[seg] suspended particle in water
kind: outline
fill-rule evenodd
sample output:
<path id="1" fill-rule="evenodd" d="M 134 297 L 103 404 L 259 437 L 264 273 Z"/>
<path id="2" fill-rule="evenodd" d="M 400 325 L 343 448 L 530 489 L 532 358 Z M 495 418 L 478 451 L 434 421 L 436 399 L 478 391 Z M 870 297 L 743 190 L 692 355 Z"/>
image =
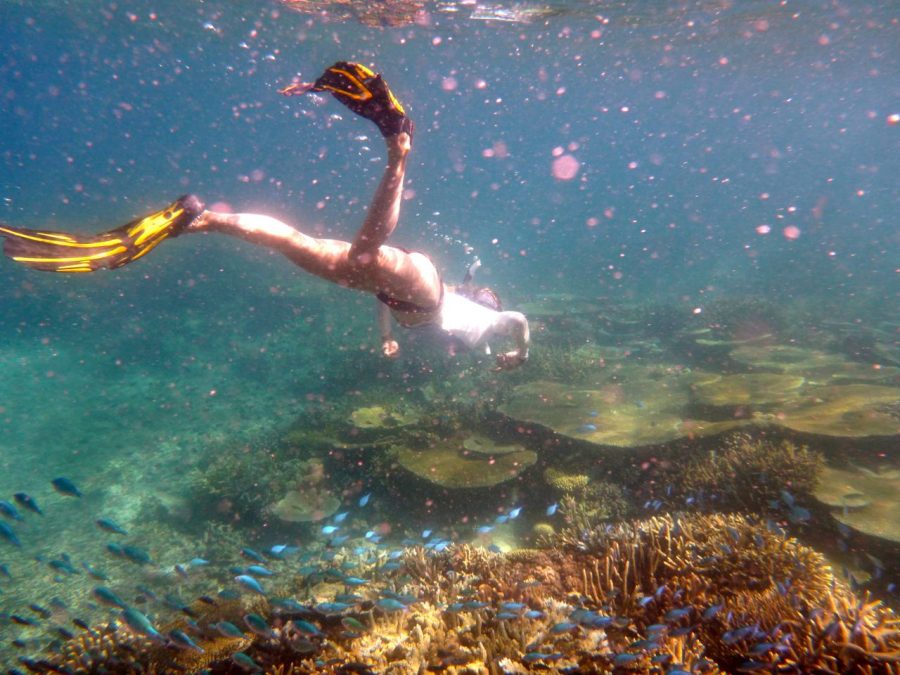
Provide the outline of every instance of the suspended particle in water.
<path id="1" fill-rule="evenodd" d="M 573 156 L 566 153 L 555 158 L 552 163 L 552 174 L 557 180 L 566 181 L 571 180 L 576 177 L 580 169 L 580 162 Z"/>
<path id="2" fill-rule="evenodd" d="M 785 238 L 792 241 L 797 239 L 801 236 L 801 231 L 799 227 L 792 225 L 788 225 L 783 230 L 783 234 Z"/>

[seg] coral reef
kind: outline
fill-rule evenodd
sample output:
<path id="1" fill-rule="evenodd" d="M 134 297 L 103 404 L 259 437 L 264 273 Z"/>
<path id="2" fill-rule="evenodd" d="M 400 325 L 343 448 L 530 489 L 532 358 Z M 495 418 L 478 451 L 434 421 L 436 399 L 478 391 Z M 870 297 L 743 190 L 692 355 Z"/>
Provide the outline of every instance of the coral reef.
<path id="1" fill-rule="evenodd" d="M 900 469 L 887 467 L 876 470 L 852 466 L 837 468 L 824 466 L 813 493 L 818 501 L 831 508 L 833 519 L 854 530 L 890 542 L 900 543 Z"/>
<path id="2" fill-rule="evenodd" d="M 193 603 L 193 624 L 179 618 L 164 631 L 186 630 L 201 650 L 176 649 L 133 635 L 126 627 L 108 627 L 68 640 L 58 651 L 28 665 L 35 673 L 55 670 L 123 672 L 192 672 L 229 673 L 255 670 L 276 673 L 350 672 L 367 673 L 469 672 L 520 673 L 533 671 L 597 673 L 617 671 L 655 673 L 675 669 L 706 673 L 747 671 L 871 673 L 896 673 L 896 654 L 900 646 L 900 623 L 890 610 L 865 595 L 858 597 L 833 574 L 821 555 L 790 538 L 740 515 L 692 515 L 661 517 L 580 531 L 572 526 L 561 531 L 550 549 L 496 553 L 465 545 L 442 549 L 407 548 L 394 572 L 383 570 L 381 557 L 369 562 L 367 584 L 353 596 L 341 591 L 340 575 L 311 589 L 301 604 L 296 578 L 280 582 L 279 597 Z M 217 627 L 224 621 L 249 626 L 248 611 L 257 617 L 256 630 L 225 638 Z"/>
<path id="3" fill-rule="evenodd" d="M 341 498 L 334 493 L 330 484 L 325 478 L 324 464 L 318 457 L 300 463 L 299 472 L 295 474 L 294 480 L 282 498 L 269 507 L 267 510 L 284 522 L 314 522 L 332 516 L 341 505 Z"/>
<path id="4" fill-rule="evenodd" d="M 779 500 L 784 489 L 798 495 L 811 494 L 824 464 L 822 454 L 787 440 L 776 441 L 744 434 L 737 434 L 722 441 L 717 448 L 704 457 L 672 465 L 673 474 L 664 481 L 671 488 L 668 498 L 683 504 L 686 497 L 700 501 L 713 501 L 720 507 L 767 512 L 770 502 Z"/>
<path id="5" fill-rule="evenodd" d="M 544 479 L 553 489 L 560 493 L 559 511 L 567 525 L 577 531 L 590 529 L 606 521 L 622 519 L 632 511 L 632 506 L 622 486 L 603 480 L 593 480 L 590 476 L 583 474 L 568 474 L 554 468 L 548 468 L 544 473 Z M 546 537 L 539 537 L 539 541 L 545 543 L 549 541 Z"/>

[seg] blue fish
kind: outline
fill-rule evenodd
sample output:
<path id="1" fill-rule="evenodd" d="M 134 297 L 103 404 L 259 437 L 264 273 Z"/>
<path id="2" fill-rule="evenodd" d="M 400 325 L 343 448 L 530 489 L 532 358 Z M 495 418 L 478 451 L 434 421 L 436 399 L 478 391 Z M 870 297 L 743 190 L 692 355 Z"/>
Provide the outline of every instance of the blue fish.
<path id="1" fill-rule="evenodd" d="M 35 499 L 29 495 L 23 492 L 14 493 L 14 499 L 24 508 L 40 515 L 44 515 L 42 510 L 38 505 Z"/>
<path id="2" fill-rule="evenodd" d="M 186 633 L 178 629 L 174 629 L 167 634 L 173 644 L 180 648 L 196 651 L 203 654 L 205 650 L 194 642 Z"/>
<path id="3" fill-rule="evenodd" d="M 719 612 L 724 606 L 724 603 L 718 603 L 711 606 L 704 610 L 702 614 L 702 621 L 709 621 L 713 619 Z"/>
<path id="4" fill-rule="evenodd" d="M 128 532 L 111 519 L 105 518 L 100 518 L 95 521 L 96 525 L 103 530 L 111 533 L 123 535 L 127 535 Z"/>
<path id="5" fill-rule="evenodd" d="M 135 587 L 137 591 L 143 595 L 147 598 L 151 600 L 156 601 L 158 598 L 157 594 L 151 589 L 145 585 L 141 584 L 137 584 Z"/>
<path id="6" fill-rule="evenodd" d="M 333 534 L 339 530 L 339 526 L 331 525 L 326 525 L 321 528 L 321 533 L 325 535 L 329 535 Z"/>
<path id="7" fill-rule="evenodd" d="M 398 600 L 391 598 L 381 598 L 375 603 L 379 608 L 387 612 L 391 613 L 407 609 L 407 606 Z"/>
<path id="8" fill-rule="evenodd" d="M 677 621 L 689 616 L 692 610 L 692 607 L 684 607 L 680 608 L 676 608 L 671 610 L 666 613 L 665 618 L 666 621 Z"/>
<path id="9" fill-rule="evenodd" d="M 249 547 L 245 547 L 241 549 L 241 554 L 245 557 L 259 563 L 265 563 L 266 561 L 264 557 L 259 553 Z"/>
<path id="10" fill-rule="evenodd" d="M 556 514 L 558 507 L 559 506 L 557 502 L 554 502 L 554 503 L 548 506 L 545 512 L 547 516 L 552 516 Z"/>
<path id="11" fill-rule="evenodd" d="M 65 477 L 57 477 L 51 481 L 52 485 L 57 492 L 64 496 L 78 497 L 78 498 L 82 497 L 82 493 L 76 485 L 69 479 Z"/>
<path id="12" fill-rule="evenodd" d="M 235 625 L 227 621 L 222 620 L 212 626 L 218 632 L 224 637 L 235 638 L 241 638 L 245 637 L 244 633 Z"/>
<path id="13" fill-rule="evenodd" d="M 343 512 L 336 514 L 333 519 L 335 523 L 341 523 L 346 519 L 349 514 L 349 512 Z"/>
<path id="14" fill-rule="evenodd" d="M 359 507 L 364 507 L 368 504 L 371 497 L 371 492 L 367 493 L 361 497 L 360 498 L 358 502 Z"/>
<path id="15" fill-rule="evenodd" d="M 788 515 L 788 520 L 795 524 L 808 522 L 811 518 L 811 512 L 806 508 L 798 506 L 792 506 Z"/>
<path id="16" fill-rule="evenodd" d="M 306 634 L 311 635 L 321 635 L 320 631 L 317 626 L 307 621 L 299 619 L 294 619 L 293 623 L 298 630 Z"/>
<path id="17" fill-rule="evenodd" d="M 232 655 L 232 659 L 236 665 L 249 672 L 260 672 L 264 669 L 244 652 L 238 652 Z"/>
<path id="18" fill-rule="evenodd" d="M 132 607 L 128 607 L 122 612 L 121 616 L 124 622 L 135 632 L 160 642 L 165 642 L 164 638 L 152 624 L 146 616 Z"/>
<path id="19" fill-rule="evenodd" d="M 244 622 L 251 631 L 256 634 L 268 638 L 273 637 L 274 633 L 265 620 L 265 619 L 257 614 L 250 613 L 243 616 Z"/>
<path id="20" fill-rule="evenodd" d="M 477 528 L 477 533 L 480 534 L 487 534 L 493 531 L 495 526 L 491 525 L 484 525 Z"/>
<path id="21" fill-rule="evenodd" d="M 522 507 L 516 507 L 509 512 L 508 516 L 510 520 L 517 518 L 520 514 L 522 510 Z"/>
<path id="22" fill-rule="evenodd" d="M 118 607 L 122 609 L 126 609 L 127 605 L 117 594 L 107 587 L 103 586 L 98 586 L 93 589 L 92 594 L 103 604 Z"/>
<path id="23" fill-rule="evenodd" d="M 24 519 L 14 505 L 7 501 L 0 501 L 0 515 L 2 515 L 13 520 L 21 520 Z"/>
<path id="24" fill-rule="evenodd" d="M 104 581 L 108 580 L 108 575 L 104 572 L 93 567 L 87 562 L 83 561 L 82 566 L 89 575 L 93 578 L 97 580 Z"/>
<path id="25" fill-rule="evenodd" d="M 136 546 L 126 545 L 121 547 L 124 557 L 139 565 L 144 565 L 152 562 L 149 554 L 146 550 Z"/>
<path id="26" fill-rule="evenodd" d="M 251 576 L 244 574 L 234 576 L 234 580 L 243 587 L 251 591 L 260 595 L 265 595 L 265 591 L 259 581 Z"/>
<path id="27" fill-rule="evenodd" d="M 274 572 L 265 567 L 261 565 L 251 565 L 247 567 L 247 573 L 251 575 L 269 577 L 274 576 Z"/>
<path id="28" fill-rule="evenodd" d="M 349 576 L 343 578 L 343 582 L 347 585 L 352 586 L 359 586 L 367 584 L 369 580 L 357 577 Z"/>
<path id="29" fill-rule="evenodd" d="M 0 535 L 5 539 L 11 543 L 16 546 L 21 546 L 21 543 L 17 535 L 13 529 L 4 521 L 0 521 Z"/>
<path id="30" fill-rule="evenodd" d="M 432 532 L 432 530 L 428 529 L 426 529 L 422 531 L 421 535 L 422 539 L 427 539 L 431 536 Z"/>

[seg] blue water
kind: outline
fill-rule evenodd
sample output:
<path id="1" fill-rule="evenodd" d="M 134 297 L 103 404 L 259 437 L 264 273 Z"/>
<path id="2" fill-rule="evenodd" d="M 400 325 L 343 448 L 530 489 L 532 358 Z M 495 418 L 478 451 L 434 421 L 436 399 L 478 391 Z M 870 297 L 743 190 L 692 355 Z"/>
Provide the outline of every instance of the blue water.
<path id="1" fill-rule="evenodd" d="M 618 305 L 669 305 L 676 314 L 696 316 L 710 303 L 752 297 L 786 312 L 792 337 L 822 330 L 805 324 L 808 316 L 878 329 L 878 339 L 897 357 L 900 172 L 900 12 L 890 1 L 553 3 L 555 12 L 526 21 L 482 20 L 469 2 L 424 4 L 413 23 L 391 29 L 292 11 L 278 2 L 147 2 L 86 3 L 48 0 L 0 4 L 0 221 L 13 226 L 91 232 L 110 229 L 189 192 L 238 210 L 271 214 L 319 236 L 352 239 L 383 168 L 385 152 L 375 129 L 327 97 L 283 98 L 276 91 L 296 78 L 312 80 L 337 59 L 361 61 L 383 73 L 417 125 L 400 225 L 391 242 L 429 253 L 448 281 L 458 280 L 476 255 L 483 263 L 481 278 L 499 291 L 508 307 L 561 293 L 595 305 L 600 319 Z M 128 268 L 91 275 L 43 275 L 0 260 L 0 498 L 24 489 L 49 505 L 47 522 L 31 523 L 24 552 L 0 545 L 0 558 L 23 575 L 35 556 L 67 550 L 101 560 L 104 537 L 89 524 L 102 513 L 134 521 L 154 495 L 194 529 L 145 531 L 146 545 L 163 550 L 178 535 L 177 552 L 188 556 L 207 516 L 191 510 L 189 477 L 215 452 L 288 428 L 299 416 L 384 396 L 414 397 L 432 384 L 461 378 L 462 402 L 492 404 L 496 380 L 482 376 L 470 392 L 459 374 L 473 368 L 474 356 L 448 357 L 417 336 L 403 336 L 404 360 L 389 364 L 380 360 L 373 300 L 308 277 L 274 253 L 213 235 L 179 237 Z M 590 342 L 562 324 L 534 322 L 534 345 Z M 57 475 L 68 475 L 86 491 L 82 502 L 60 501 L 48 482 Z M 33 593 L 1 578 L 8 613 Z M 403 525 L 423 528 L 431 517 L 421 499 Z M 257 542 L 264 533 L 257 525 L 242 536 Z"/>

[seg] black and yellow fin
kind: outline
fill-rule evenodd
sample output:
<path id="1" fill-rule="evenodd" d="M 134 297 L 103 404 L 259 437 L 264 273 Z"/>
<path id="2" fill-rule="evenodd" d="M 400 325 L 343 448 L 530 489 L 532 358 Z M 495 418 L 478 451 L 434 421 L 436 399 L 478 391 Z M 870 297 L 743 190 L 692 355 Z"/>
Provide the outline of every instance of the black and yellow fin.
<path id="1" fill-rule="evenodd" d="M 404 131 L 412 136 L 413 123 L 407 116 L 403 106 L 390 89 L 381 75 L 358 63 L 340 61 L 331 66 L 316 81 L 311 88 L 312 91 L 329 91 L 343 104 L 357 114 L 375 122 L 384 136 L 392 136 Z"/>
<path id="2" fill-rule="evenodd" d="M 138 259 L 154 248 L 166 238 L 177 235 L 202 212 L 202 204 L 195 196 L 183 196 L 162 210 L 134 220 L 118 228 L 95 235 L 80 235 L 68 233 L 15 228 L 0 224 L 0 236 L 4 237 L 4 254 L 13 260 L 34 269 L 45 271 L 75 273 L 117 268 Z"/>

